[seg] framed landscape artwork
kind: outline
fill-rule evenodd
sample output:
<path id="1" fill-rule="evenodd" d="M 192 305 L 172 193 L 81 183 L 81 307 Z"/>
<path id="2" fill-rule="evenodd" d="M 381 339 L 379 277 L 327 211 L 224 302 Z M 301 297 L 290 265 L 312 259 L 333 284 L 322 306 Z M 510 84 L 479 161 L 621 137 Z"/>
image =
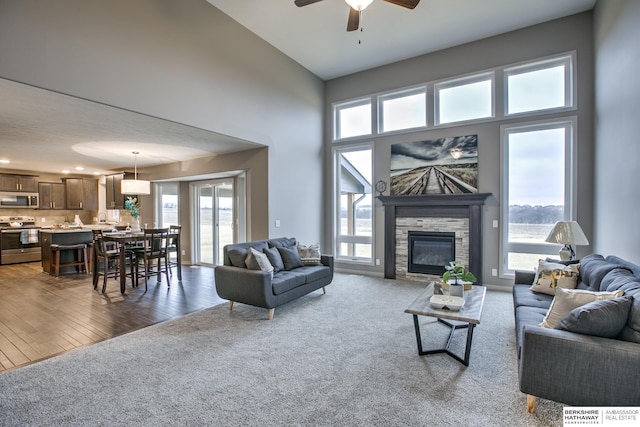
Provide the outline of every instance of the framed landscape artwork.
<path id="1" fill-rule="evenodd" d="M 435 139 L 401 144 L 392 144 L 391 149 L 390 172 L 390 195 L 448 194 L 472 193 L 477 192 L 478 164 L 477 135 L 470 135 Z"/>

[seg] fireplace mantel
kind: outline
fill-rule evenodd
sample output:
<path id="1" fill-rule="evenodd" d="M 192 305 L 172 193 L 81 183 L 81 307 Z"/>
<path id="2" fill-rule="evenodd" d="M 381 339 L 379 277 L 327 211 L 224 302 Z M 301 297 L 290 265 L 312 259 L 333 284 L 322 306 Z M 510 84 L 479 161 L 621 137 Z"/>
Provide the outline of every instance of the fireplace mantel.
<path id="1" fill-rule="evenodd" d="M 442 217 L 469 218 L 469 269 L 481 282 L 482 278 L 482 207 L 491 193 L 470 193 L 464 194 L 401 196 L 377 196 L 385 208 L 385 255 L 384 272 L 385 278 L 396 279 L 396 250 L 395 245 L 396 223 L 396 217 Z"/>

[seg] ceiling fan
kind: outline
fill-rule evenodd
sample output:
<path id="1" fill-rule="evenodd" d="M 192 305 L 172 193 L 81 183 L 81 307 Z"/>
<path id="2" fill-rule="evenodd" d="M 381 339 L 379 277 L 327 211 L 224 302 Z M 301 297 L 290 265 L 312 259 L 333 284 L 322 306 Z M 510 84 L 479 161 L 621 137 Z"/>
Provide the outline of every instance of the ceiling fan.
<path id="1" fill-rule="evenodd" d="M 347 31 L 356 31 L 359 27 L 361 12 L 374 0 L 345 0 L 350 7 L 347 27 Z M 390 3 L 410 9 L 414 9 L 421 0 L 382 0 Z M 306 6 L 323 0 L 295 0 L 294 4 L 299 7 Z"/>

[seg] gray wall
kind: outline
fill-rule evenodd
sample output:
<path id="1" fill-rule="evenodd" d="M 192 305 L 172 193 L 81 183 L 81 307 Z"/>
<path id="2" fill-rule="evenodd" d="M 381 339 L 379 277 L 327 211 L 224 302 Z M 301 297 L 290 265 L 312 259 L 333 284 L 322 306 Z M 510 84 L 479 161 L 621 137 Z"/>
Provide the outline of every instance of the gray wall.
<path id="1" fill-rule="evenodd" d="M 1 0 L 0 5 L 0 77 L 194 126 L 268 146 L 268 170 L 265 184 L 271 190 L 251 193 L 254 215 L 260 216 L 250 238 L 286 235 L 295 236 L 306 242 L 319 242 L 322 236 L 323 133 L 323 82 L 311 73 L 203 0 L 63 0 L 51 1 L 29 0 Z M 274 219 L 281 219 L 282 228 L 274 228 Z"/>
<path id="2" fill-rule="evenodd" d="M 577 84 L 578 98 L 576 110 L 559 114 L 547 114 L 536 118 L 578 116 L 578 220 L 588 237 L 592 238 L 593 172 L 593 85 L 592 12 L 587 12 L 426 55 L 329 81 L 326 85 L 325 134 L 331 136 L 331 103 L 357 97 L 479 71 L 505 65 L 575 50 L 577 54 L 578 80 Z M 500 240 L 499 229 L 492 228 L 492 220 L 500 220 L 500 126 L 512 120 L 502 120 L 488 123 L 453 127 L 376 138 L 374 149 L 374 182 L 380 179 L 389 181 L 390 144 L 401 143 L 450 136 L 477 134 L 479 149 L 479 191 L 494 194 L 488 199 L 484 211 L 483 240 L 483 283 L 508 286 L 512 281 L 491 276 L 491 269 L 499 267 L 499 250 Z M 384 261 L 383 230 L 384 210 L 378 202 L 375 211 L 375 258 Z M 327 174 L 327 219 L 331 210 L 332 198 L 329 183 L 332 175 Z M 383 274 L 383 265 L 373 267 L 363 267 L 359 270 Z M 325 150 L 326 159 L 331 159 L 331 141 L 327 139 Z M 588 253 L 591 247 L 579 247 L 578 255 Z M 355 269 L 353 264 L 337 264 L 338 267 Z M 496 99 L 496 109 L 502 108 L 502 100 Z M 330 234 L 331 223 L 327 221 L 325 226 Z M 536 119 L 528 118 L 517 121 L 531 121 Z"/>
<path id="3" fill-rule="evenodd" d="M 640 159 L 640 144 L 637 139 L 640 134 L 640 80 L 638 74 L 640 61 L 640 0 L 599 0 L 594 13 L 595 72 L 596 99 L 595 104 L 595 151 L 596 155 L 595 172 L 595 251 L 604 255 L 614 254 L 640 264 L 640 222 L 638 218 L 638 208 L 640 197 L 640 187 L 637 182 Z"/>

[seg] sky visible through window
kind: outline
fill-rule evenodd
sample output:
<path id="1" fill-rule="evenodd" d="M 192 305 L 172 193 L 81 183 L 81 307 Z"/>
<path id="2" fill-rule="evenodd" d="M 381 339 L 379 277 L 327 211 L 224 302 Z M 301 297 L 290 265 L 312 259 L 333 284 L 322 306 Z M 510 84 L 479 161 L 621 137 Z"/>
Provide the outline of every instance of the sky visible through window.
<path id="1" fill-rule="evenodd" d="M 439 102 L 439 123 L 447 123 L 488 117 L 492 117 L 492 85 L 491 80 L 486 80 L 442 89 L 438 90 Z"/>
<path id="2" fill-rule="evenodd" d="M 565 149 L 565 127 L 561 128 L 509 134 L 508 141 L 509 159 L 509 205 L 529 205 L 533 206 L 564 205 Z"/>
<path id="3" fill-rule="evenodd" d="M 508 113 L 511 114 L 523 112 L 540 110 L 565 106 L 565 65 L 518 74 L 508 75 Z"/>
<path id="4" fill-rule="evenodd" d="M 383 120 L 382 131 L 387 132 L 391 131 L 426 126 L 426 92 L 412 95 L 382 100 Z"/>
<path id="5" fill-rule="evenodd" d="M 345 108 L 338 109 L 340 128 L 338 138 L 347 138 L 362 135 L 366 135 L 371 133 L 371 105 L 369 104 Z"/>

